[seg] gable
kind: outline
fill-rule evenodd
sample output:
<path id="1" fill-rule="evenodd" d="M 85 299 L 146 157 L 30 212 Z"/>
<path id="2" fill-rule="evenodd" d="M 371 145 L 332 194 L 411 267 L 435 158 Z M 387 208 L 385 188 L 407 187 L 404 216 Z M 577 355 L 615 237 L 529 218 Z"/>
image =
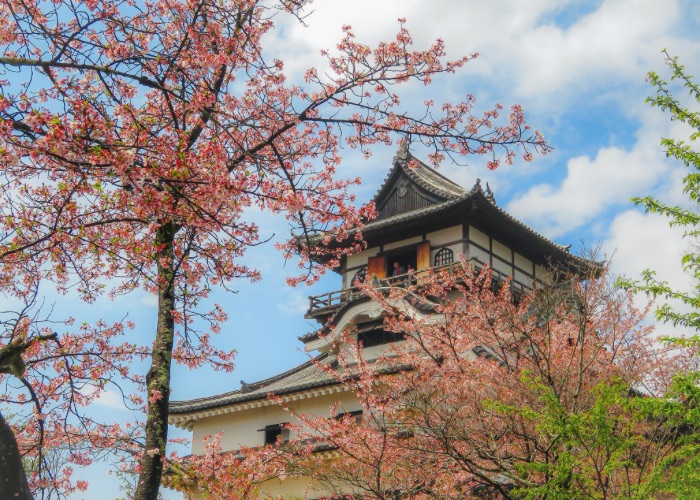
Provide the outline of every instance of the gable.
<path id="1" fill-rule="evenodd" d="M 422 193 L 411 181 L 404 177 L 400 179 L 389 193 L 387 198 L 384 200 L 382 205 L 377 207 L 379 219 L 431 206 L 436 204 L 444 200 L 437 200 Z"/>
<path id="2" fill-rule="evenodd" d="M 385 218 L 412 211 L 426 208 L 456 198 L 465 194 L 465 190 L 436 171 L 413 157 L 406 148 L 402 146 L 394 159 L 394 164 L 392 169 L 373 200 L 378 212 L 378 218 Z"/>

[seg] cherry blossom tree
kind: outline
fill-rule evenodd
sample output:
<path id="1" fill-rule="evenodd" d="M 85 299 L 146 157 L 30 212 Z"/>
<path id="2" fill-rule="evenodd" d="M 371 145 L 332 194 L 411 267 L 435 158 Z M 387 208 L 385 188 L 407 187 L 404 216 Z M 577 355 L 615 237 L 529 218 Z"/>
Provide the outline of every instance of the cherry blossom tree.
<path id="1" fill-rule="evenodd" d="M 0 312 L 1 338 L 6 341 L 0 350 L 0 371 L 3 375 L 2 403 L 11 407 L 7 422 L 3 417 L 0 423 L 4 433 L 0 458 L 3 462 L 0 474 L 3 495 L 29 498 L 29 485 L 42 498 L 56 498 L 87 487 L 86 481 L 73 481 L 73 466 L 84 466 L 109 455 L 115 459 L 130 460 L 141 452 L 142 432 L 138 426 L 120 426 L 111 422 L 98 422 L 82 410 L 101 395 L 109 384 L 120 391 L 134 409 L 143 404 L 140 395 L 125 392 L 128 386 L 142 382 L 143 377 L 131 372 L 130 367 L 134 360 L 147 358 L 149 350 L 124 340 L 124 333 L 130 329 L 129 321 L 111 325 L 101 322 L 74 327 L 71 317 L 60 323 L 51 320 L 51 311 L 44 311 L 35 293 L 24 297 L 26 303 L 14 310 Z M 17 436 L 11 440 L 13 428 Z"/>
<path id="2" fill-rule="evenodd" d="M 335 51 L 325 52 L 327 71 L 308 69 L 302 85 L 287 84 L 281 61 L 269 58 L 262 42 L 278 14 L 302 17 L 306 1 L 212 0 L 91 0 L 85 1 L 3 0 L 0 4 L 0 160 L 3 171 L 0 230 L 0 284 L 5 295 L 26 299 L 41 283 L 51 282 L 63 293 L 76 293 L 89 302 L 105 292 L 115 295 L 141 288 L 158 297 L 157 325 L 145 349 L 151 360 L 146 378 L 146 415 L 136 499 L 156 498 L 163 469 L 172 360 L 194 368 L 206 362 L 226 371 L 232 369 L 232 354 L 216 349 L 209 340 L 227 316 L 219 305 L 207 313 L 198 306 L 214 287 L 229 287 L 234 278 L 259 279 L 259 272 L 240 263 L 240 255 L 260 241 L 249 207 L 286 215 L 298 235 L 279 245 L 283 251 L 299 253 L 302 274 L 289 282 L 313 281 L 320 271 L 312 258 L 329 252 L 328 242 L 347 238 L 347 231 L 372 215 L 373 207 L 355 208 L 348 189 L 360 179 L 343 179 L 337 174 L 342 143 L 370 154 L 371 145 L 418 141 L 431 149 L 434 163 L 453 155 L 486 154 L 491 169 L 521 153 L 526 160 L 549 149 L 541 134 L 530 130 L 518 105 L 504 118 L 500 105 L 475 117 L 473 95 L 461 103 L 438 106 L 428 100 L 423 111 L 412 116 L 403 109 L 395 86 L 412 81 L 427 84 L 440 73 L 452 73 L 476 55 L 448 62 L 441 40 L 425 50 L 415 50 L 402 21 L 395 39 L 372 48 L 358 42 L 349 26 Z M 65 343 L 62 333 L 29 329 L 35 336 L 14 336 L 10 327 L 0 342 L 6 348 L 16 340 L 44 353 L 21 352 L 22 360 L 47 359 Z M 108 369 L 128 378 L 128 358 L 111 367 L 111 356 L 144 349 L 126 347 L 114 338 L 100 358 Z M 122 334 L 123 325 L 99 326 L 85 330 L 85 342 L 94 342 L 107 331 Z M 43 386 L 29 382 L 39 401 Z M 64 383 L 69 372 L 58 370 L 57 383 Z M 311 238 L 322 230 L 324 238 Z"/>
<path id="3" fill-rule="evenodd" d="M 232 451 L 224 451 L 220 443 L 221 434 L 205 438 L 203 454 L 174 459 L 171 463 L 167 475 L 168 486 L 181 492 L 188 498 L 192 498 L 195 492 L 203 494 L 205 498 L 232 498 L 249 499 L 262 497 L 264 483 L 275 479 L 284 480 L 287 476 L 303 473 L 309 456 L 314 450 L 313 443 L 298 441 L 284 442 L 280 439 L 276 444 L 257 448 L 243 448 Z"/>
<path id="4" fill-rule="evenodd" d="M 507 283 L 496 285 L 488 268 L 479 273 L 467 266 L 458 276 L 439 274 L 421 278 L 421 287 L 380 288 L 364 285 L 362 291 L 384 307 L 386 330 L 404 335 L 406 341 L 389 344 L 380 358 L 368 360 L 349 332 L 344 341 L 353 348 L 339 350 L 339 367 L 325 369 L 356 391 L 363 408 L 361 424 L 348 416 L 338 419 L 297 416 L 299 435 L 338 451 L 342 458 L 329 461 L 309 455 L 305 472 L 323 492 L 369 499 L 494 497 L 499 498 L 649 498 L 668 490 L 668 481 L 674 480 L 676 491 L 688 491 L 689 483 L 685 475 L 698 450 L 697 385 L 674 383 L 673 375 L 686 373 L 695 366 L 695 349 L 675 351 L 657 343 L 651 326 L 643 324 L 644 312 L 634 308 L 630 295 L 615 288 L 599 269 L 552 283 L 542 283 L 529 295 L 513 295 Z"/>

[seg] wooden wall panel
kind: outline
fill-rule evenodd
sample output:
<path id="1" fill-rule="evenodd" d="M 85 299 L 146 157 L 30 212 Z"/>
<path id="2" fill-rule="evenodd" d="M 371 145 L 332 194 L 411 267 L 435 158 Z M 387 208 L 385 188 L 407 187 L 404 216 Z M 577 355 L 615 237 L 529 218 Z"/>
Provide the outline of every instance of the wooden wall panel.
<path id="1" fill-rule="evenodd" d="M 386 256 L 379 256 L 377 257 L 369 257 L 368 262 L 368 274 L 370 278 L 375 274 L 377 278 L 382 279 L 386 278 Z"/>
<path id="2" fill-rule="evenodd" d="M 417 246 L 417 271 L 429 269 L 431 267 L 430 256 L 430 241 L 426 241 Z"/>

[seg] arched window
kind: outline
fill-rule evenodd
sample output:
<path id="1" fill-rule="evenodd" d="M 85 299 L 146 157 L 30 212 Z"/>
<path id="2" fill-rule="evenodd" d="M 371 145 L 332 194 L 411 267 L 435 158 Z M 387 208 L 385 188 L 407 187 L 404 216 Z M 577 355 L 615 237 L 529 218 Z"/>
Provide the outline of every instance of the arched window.
<path id="1" fill-rule="evenodd" d="M 435 255 L 434 262 L 434 266 L 436 267 L 452 263 L 454 260 L 454 252 L 446 247 L 439 250 Z"/>
<path id="2" fill-rule="evenodd" d="M 353 277 L 352 282 L 351 282 L 353 286 L 356 286 L 357 284 L 364 283 L 366 277 L 367 271 L 367 267 L 365 266 L 358 270 Z"/>

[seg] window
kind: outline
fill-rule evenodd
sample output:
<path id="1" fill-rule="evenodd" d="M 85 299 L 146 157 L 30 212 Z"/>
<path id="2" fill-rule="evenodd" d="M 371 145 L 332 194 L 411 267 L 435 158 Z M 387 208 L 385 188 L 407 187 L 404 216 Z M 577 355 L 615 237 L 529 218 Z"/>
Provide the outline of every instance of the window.
<path id="1" fill-rule="evenodd" d="M 367 273 L 367 267 L 365 266 L 360 269 L 355 273 L 351 283 L 352 283 L 352 286 L 356 286 L 357 284 L 364 283 Z"/>
<path id="2" fill-rule="evenodd" d="M 446 247 L 439 250 L 435 255 L 434 262 L 434 266 L 436 267 L 448 264 L 454 262 L 454 252 L 449 248 Z"/>
<path id="3" fill-rule="evenodd" d="M 390 277 L 394 276 L 395 269 L 394 268 L 394 263 L 398 263 L 404 270 L 402 274 L 405 274 L 410 269 L 417 270 L 417 251 L 415 247 L 407 250 L 398 250 L 394 253 L 388 254 L 386 258 L 387 272 L 386 276 Z"/>
<path id="4" fill-rule="evenodd" d="M 340 413 L 335 416 L 335 419 L 339 420 L 342 419 L 347 416 L 354 418 L 357 425 L 361 425 L 363 411 L 362 410 L 358 410 L 356 411 Z"/>
<path id="5" fill-rule="evenodd" d="M 266 426 L 262 429 L 258 430 L 258 432 L 264 432 L 264 445 L 272 445 L 276 444 L 279 436 L 282 436 L 282 441 L 285 442 L 289 441 L 289 435 L 290 431 L 285 427 L 287 423 L 282 423 L 278 424 L 274 424 Z"/>
<path id="6" fill-rule="evenodd" d="M 364 348 L 400 341 L 404 339 L 404 335 L 400 333 L 390 332 L 380 329 L 369 330 L 371 331 L 358 332 L 358 342 L 361 342 Z"/>

